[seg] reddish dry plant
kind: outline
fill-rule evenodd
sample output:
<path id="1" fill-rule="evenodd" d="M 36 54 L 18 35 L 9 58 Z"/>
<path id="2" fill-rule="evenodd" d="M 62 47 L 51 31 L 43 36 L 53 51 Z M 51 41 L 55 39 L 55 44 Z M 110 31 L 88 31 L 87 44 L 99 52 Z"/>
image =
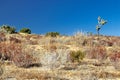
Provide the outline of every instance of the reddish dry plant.
<path id="1" fill-rule="evenodd" d="M 106 48 L 103 46 L 95 46 L 97 47 L 93 47 L 87 51 L 88 53 L 87 52 L 87 57 L 91 59 L 95 59 L 102 60 L 107 58 Z"/>
<path id="2" fill-rule="evenodd" d="M 0 44 L 0 58 L 4 60 L 8 60 L 13 61 L 13 62 L 16 66 L 23 67 L 30 67 L 28 66 L 32 65 L 33 61 L 35 61 L 35 59 L 33 59 L 33 57 L 29 54 L 27 53 L 31 53 L 29 51 L 25 50 L 22 44 L 14 43 L 9 43 L 3 42 L 1 43 Z"/>
<path id="3" fill-rule="evenodd" d="M 36 60 L 34 59 L 33 58 L 31 55 L 24 53 L 25 54 L 18 53 L 16 56 L 15 54 L 13 59 L 12 57 L 12 61 L 14 62 L 16 66 L 21 67 L 29 67 L 35 63 L 32 63 Z"/>
<path id="4" fill-rule="evenodd" d="M 116 53 L 109 55 L 110 60 L 112 64 L 115 68 L 116 69 L 120 70 L 120 52 L 116 52 Z"/>
<path id="5" fill-rule="evenodd" d="M 9 40 L 11 42 L 17 43 L 21 43 L 21 40 L 18 39 L 13 37 L 10 37 Z"/>
<path id="6" fill-rule="evenodd" d="M 120 58 L 120 52 L 115 52 L 117 53 L 114 53 L 110 55 L 109 56 L 110 60 L 113 62 L 118 61 Z"/>
<path id="7" fill-rule="evenodd" d="M 27 43 L 31 45 L 37 45 L 38 44 L 37 40 L 26 40 L 26 44 Z"/>
<path id="8" fill-rule="evenodd" d="M 113 46 L 113 42 L 109 41 L 107 41 L 107 45 L 109 46 Z"/>
<path id="9" fill-rule="evenodd" d="M 101 44 L 99 45 L 109 46 L 113 46 L 113 42 L 105 40 L 101 40 L 99 43 Z"/>

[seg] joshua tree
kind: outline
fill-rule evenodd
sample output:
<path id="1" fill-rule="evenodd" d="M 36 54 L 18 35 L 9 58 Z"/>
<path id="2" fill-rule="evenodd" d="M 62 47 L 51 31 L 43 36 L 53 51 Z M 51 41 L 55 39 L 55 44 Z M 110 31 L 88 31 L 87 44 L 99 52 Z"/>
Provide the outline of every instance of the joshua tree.
<path id="1" fill-rule="evenodd" d="M 106 24 L 107 22 L 107 21 L 103 19 L 99 16 L 98 19 L 98 23 L 96 27 L 96 28 L 98 35 L 98 40 L 99 38 L 99 32 L 102 26 Z"/>

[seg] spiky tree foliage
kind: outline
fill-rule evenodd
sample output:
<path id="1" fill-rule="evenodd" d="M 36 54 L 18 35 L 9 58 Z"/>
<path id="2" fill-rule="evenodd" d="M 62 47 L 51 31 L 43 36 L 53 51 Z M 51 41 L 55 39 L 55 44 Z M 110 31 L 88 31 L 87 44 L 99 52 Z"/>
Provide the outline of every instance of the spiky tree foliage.
<path id="1" fill-rule="evenodd" d="M 98 19 L 98 23 L 96 27 L 96 28 L 98 35 L 98 40 L 99 38 L 99 32 L 102 26 L 106 24 L 107 22 L 107 21 L 103 19 L 99 16 Z"/>

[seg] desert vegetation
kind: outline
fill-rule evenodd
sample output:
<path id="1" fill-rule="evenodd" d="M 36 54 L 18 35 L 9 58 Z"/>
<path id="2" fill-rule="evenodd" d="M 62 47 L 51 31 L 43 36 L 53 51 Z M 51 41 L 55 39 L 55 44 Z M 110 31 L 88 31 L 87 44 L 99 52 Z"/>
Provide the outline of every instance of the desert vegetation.
<path id="1" fill-rule="evenodd" d="M 8 25 L 2 25 L 0 28 L 0 32 L 7 33 L 11 33 L 9 34 L 15 33 L 16 30 L 15 27 L 12 27 Z"/>
<path id="2" fill-rule="evenodd" d="M 31 34 L 31 30 L 28 28 L 23 28 L 19 31 L 22 33 L 24 33 Z"/>
<path id="3" fill-rule="evenodd" d="M 99 16 L 98 19 L 98 23 L 96 27 L 96 28 L 98 35 L 98 40 L 99 38 L 99 32 L 102 26 L 106 24 L 107 22 L 107 21 L 103 19 Z"/>
<path id="4" fill-rule="evenodd" d="M 106 80 L 110 79 L 115 80 L 119 80 L 120 78 L 120 46 L 119 48 L 120 42 L 120 37 L 110 36 L 103 36 L 99 35 L 99 39 L 98 41 L 98 36 L 94 35 L 87 35 L 81 32 L 77 32 L 76 34 L 72 36 L 68 36 L 60 35 L 60 33 L 56 32 L 49 32 L 44 35 L 30 34 L 31 30 L 25 28 L 21 30 L 22 34 L 15 31 L 15 29 L 7 26 L 2 26 L 0 33 L 0 80 L 52 80 Z"/>
<path id="5" fill-rule="evenodd" d="M 45 34 L 46 36 L 55 37 L 59 36 L 61 34 L 58 32 L 49 32 Z"/>

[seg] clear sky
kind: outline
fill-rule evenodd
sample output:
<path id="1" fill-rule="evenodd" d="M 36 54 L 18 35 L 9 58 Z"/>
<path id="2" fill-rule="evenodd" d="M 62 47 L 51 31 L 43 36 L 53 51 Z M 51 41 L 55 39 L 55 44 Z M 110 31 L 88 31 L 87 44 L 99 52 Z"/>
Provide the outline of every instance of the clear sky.
<path id="1" fill-rule="evenodd" d="M 47 32 L 56 31 L 61 33 L 62 34 L 71 34 L 79 30 L 96 33 L 97 17 L 100 16 L 108 21 L 108 23 L 102 27 L 102 28 L 100 31 L 101 34 L 109 35 L 113 35 L 120 36 L 120 0 L 0 0 L 0 25 L 6 24 L 9 25 L 14 26 L 19 30 L 24 27 L 27 27 L 31 29 L 33 33 L 39 34 L 43 34 Z"/>

